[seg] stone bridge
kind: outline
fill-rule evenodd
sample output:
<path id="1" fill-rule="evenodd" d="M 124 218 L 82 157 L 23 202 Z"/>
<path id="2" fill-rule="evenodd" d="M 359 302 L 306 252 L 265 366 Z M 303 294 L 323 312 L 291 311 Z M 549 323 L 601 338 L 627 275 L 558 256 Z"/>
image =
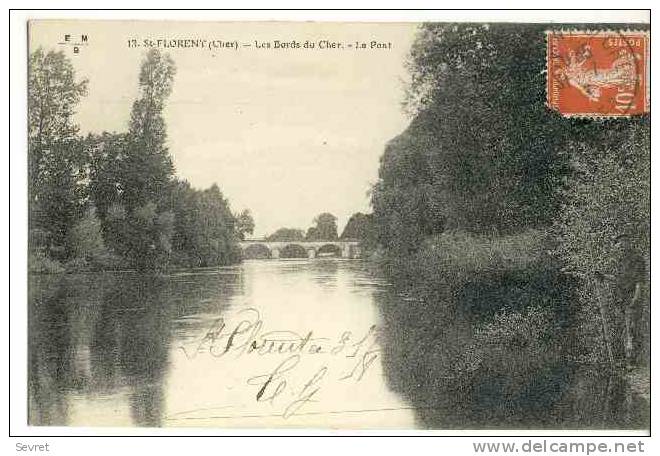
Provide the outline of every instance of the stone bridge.
<path id="1" fill-rule="evenodd" d="M 286 257 L 303 257 L 303 254 L 309 258 L 315 258 L 318 256 L 334 256 L 344 258 L 359 258 L 362 254 L 357 240 L 315 241 L 277 241 L 255 240 L 246 240 L 239 242 L 244 258 L 257 258 L 262 257 L 275 258 L 280 258 L 283 251 Z"/>

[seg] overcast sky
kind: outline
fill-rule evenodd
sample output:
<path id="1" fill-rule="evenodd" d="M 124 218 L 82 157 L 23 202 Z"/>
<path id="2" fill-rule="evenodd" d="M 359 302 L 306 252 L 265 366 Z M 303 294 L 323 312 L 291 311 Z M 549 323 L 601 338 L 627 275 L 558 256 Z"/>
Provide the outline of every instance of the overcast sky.
<path id="1" fill-rule="evenodd" d="M 177 174 L 199 189 L 217 183 L 236 212 L 249 207 L 255 219 L 257 236 L 268 234 L 280 227 L 308 228 L 317 214 L 328 211 L 338 216 L 340 231 L 352 213 L 369 211 L 368 190 L 377 177 L 378 163 L 386 142 L 404 129 L 408 120 L 401 110 L 406 74 L 404 60 L 417 29 L 413 24 L 211 23 L 115 22 L 35 22 L 31 28 L 31 46 L 65 50 L 75 65 L 79 76 L 89 78 L 89 93 L 79 106 L 77 120 L 83 132 L 126 131 L 132 101 L 136 95 L 139 64 L 146 48 L 128 48 L 128 39 L 207 39 L 251 43 L 253 47 L 213 51 L 190 48 L 167 50 L 176 62 L 177 68 L 173 91 L 165 113 L 170 152 L 173 157 Z M 274 41 L 318 41 L 322 39 L 347 43 L 379 41 L 392 43 L 392 50 L 256 50 L 253 41 Z M 75 55 L 71 46 L 60 45 L 66 33 L 76 42 L 81 34 L 88 35 L 88 44 Z"/>

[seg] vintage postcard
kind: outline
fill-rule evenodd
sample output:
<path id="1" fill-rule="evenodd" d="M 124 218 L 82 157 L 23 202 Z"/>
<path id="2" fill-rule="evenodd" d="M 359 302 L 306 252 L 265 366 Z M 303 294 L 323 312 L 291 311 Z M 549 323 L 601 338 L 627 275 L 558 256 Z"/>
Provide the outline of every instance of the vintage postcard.
<path id="1" fill-rule="evenodd" d="M 646 23 L 456 23 L 129 21 L 40 19 L 28 23 L 28 302 L 28 426 L 271 428 L 440 430 L 591 430 L 648 432 L 650 425 L 650 25 Z"/>

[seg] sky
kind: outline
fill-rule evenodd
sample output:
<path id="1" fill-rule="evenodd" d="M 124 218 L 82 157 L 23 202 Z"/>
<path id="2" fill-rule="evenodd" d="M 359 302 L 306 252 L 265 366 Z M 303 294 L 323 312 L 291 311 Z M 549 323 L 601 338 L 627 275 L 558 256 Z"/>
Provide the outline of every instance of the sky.
<path id="1" fill-rule="evenodd" d="M 160 48 L 171 55 L 177 67 L 172 93 L 164 113 L 168 134 L 168 145 L 178 176 L 188 180 L 195 188 L 205 188 L 216 182 L 236 213 L 249 208 L 255 220 L 255 238 L 267 235 L 282 227 L 307 229 L 316 215 L 327 211 L 337 216 L 340 232 L 352 213 L 370 211 L 368 191 L 377 178 L 379 159 L 387 142 L 405 129 L 409 121 L 402 109 L 407 74 L 404 63 L 417 30 L 415 24 L 323 23 L 260 23 L 109 21 L 38 21 L 30 24 L 30 46 L 64 51 L 72 60 L 78 77 L 89 79 L 88 93 L 78 106 L 76 120 L 83 132 L 126 131 L 132 103 L 136 96 L 139 66 L 146 50 L 144 40 L 157 44 L 175 40 L 194 39 L 209 42 L 238 42 L 237 48 Z M 315 42 L 315 49 L 257 49 L 256 43 L 277 41 Z M 319 49 L 319 40 L 343 43 L 341 49 Z M 74 54 L 74 46 L 84 33 L 87 39 Z M 385 44 L 387 49 L 371 49 L 371 41 Z M 367 49 L 355 49 L 355 41 L 367 44 Z M 129 47 L 131 38 L 142 46 Z"/>

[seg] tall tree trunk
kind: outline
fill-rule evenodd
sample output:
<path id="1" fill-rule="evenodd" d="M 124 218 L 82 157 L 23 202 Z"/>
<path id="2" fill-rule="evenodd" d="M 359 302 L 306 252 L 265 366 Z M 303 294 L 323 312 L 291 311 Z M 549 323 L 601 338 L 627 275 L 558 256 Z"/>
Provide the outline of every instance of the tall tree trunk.
<path id="1" fill-rule="evenodd" d="M 636 282 L 632 298 L 629 302 L 625 309 L 625 347 L 626 367 L 631 368 L 633 364 L 633 359 L 634 355 L 633 351 L 634 333 L 634 315 L 641 292 L 641 282 Z"/>
<path id="2" fill-rule="evenodd" d="M 606 291 L 606 286 L 601 279 L 601 281 L 592 281 L 592 285 L 594 288 L 598 306 L 600 311 L 601 329 L 607 357 L 611 370 L 615 370 L 616 365 L 615 360 L 613 344 L 611 328 L 608 320 L 609 316 L 608 305 L 609 300 Z"/>

